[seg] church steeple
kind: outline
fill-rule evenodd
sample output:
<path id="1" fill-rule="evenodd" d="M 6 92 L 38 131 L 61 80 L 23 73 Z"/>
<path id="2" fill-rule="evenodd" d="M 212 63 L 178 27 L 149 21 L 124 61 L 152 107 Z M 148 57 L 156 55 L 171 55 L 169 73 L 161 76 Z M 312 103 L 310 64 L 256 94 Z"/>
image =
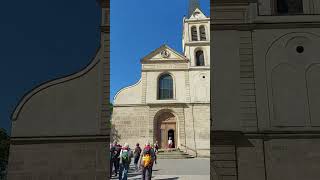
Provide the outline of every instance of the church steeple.
<path id="1" fill-rule="evenodd" d="M 189 0 L 188 16 L 189 19 L 196 8 L 200 9 L 200 5 L 199 0 Z"/>
<path id="2" fill-rule="evenodd" d="M 185 56 L 190 60 L 190 67 L 192 68 L 198 66 L 200 66 L 208 68 L 210 63 L 209 56 L 210 58 L 210 18 L 203 13 L 200 8 L 200 4 L 199 0 L 189 0 L 188 17 L 184 17 L 183 24 L 184 22 L 183 29 L 182 48 Z"/>

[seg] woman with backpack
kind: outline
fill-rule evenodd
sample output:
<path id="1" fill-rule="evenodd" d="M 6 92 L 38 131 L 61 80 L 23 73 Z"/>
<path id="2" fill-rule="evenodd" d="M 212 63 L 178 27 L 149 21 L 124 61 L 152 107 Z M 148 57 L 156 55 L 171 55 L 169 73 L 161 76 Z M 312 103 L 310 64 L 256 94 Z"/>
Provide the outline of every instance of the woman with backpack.
<path id="1" fill-rule="evenodd" d="M 149 142 L 147 142 L 146 145 L 143 150 L 141 154 L 140 160 L 140 164 L 142 168 L 142 180 L 151 180 L 152 174 L 152 168 L 154 160 L 155 155 L 154 151 Z"/>
<path id="2" fill-rule="evenodd" d="M 127 180 L 127 179 L 129 168 L 131 161 L 132 156 L 133 156 L 130 148 L 129 147 L 128 143 L 125 143 L 120 152 L 120 156 L 119 154 L 120 160 L 120 165 L 119 176 L 119 180 Z"/>

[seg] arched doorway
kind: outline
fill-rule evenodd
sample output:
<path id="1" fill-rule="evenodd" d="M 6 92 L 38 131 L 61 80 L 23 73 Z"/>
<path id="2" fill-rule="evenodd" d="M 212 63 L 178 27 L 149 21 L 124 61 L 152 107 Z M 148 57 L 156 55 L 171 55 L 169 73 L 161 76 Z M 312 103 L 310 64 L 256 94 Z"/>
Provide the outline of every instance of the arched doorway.
<path id="1" fill-rule="evenodd" d="M 155 137 L 158 142 L 160 148 L 167 148 L 168 146 L 168 141 L 170 137 L 173 142 L 173 147 L 175 147 L 177 143 L 176 120 L 176 119 L 175 115 L 170 112 L 162 112 L 156 116 L 155 121 L 155 127 L 156 131 Z"/>
<path id="2" fill-rule="evenodd" d="M 172 146 L 173 149 L 175 146 L 175 135 L 174 137 L 175 130 L 171 129 L 169 130 L 168 131 L 168 139 L 171 139 L 173 143 Z"/>

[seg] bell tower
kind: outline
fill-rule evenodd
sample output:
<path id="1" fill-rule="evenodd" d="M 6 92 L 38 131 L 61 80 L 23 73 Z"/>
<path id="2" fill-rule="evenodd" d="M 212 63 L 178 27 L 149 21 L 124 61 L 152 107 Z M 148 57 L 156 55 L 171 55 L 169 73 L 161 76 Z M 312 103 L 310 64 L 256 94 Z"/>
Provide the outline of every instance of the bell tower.
<path id="1" fill-rule="evenodd" d="M 183 36 L 182 40 L 183 50 L 184 55 L 190 60 L 190 67 L 204 67 L 202 66 L 209 67 L 210 65 L 210 18 L 205 15 L 201 10 L 199 0 L 189 0 L 189 4 L 188 13 L 187 17 L 184 17 L 183 22 Z"/>

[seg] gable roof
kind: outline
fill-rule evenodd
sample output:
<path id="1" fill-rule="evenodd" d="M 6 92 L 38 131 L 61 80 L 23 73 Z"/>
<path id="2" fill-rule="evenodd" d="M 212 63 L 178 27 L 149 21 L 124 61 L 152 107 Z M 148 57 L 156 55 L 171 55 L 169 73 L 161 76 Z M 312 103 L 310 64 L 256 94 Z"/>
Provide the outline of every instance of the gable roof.
<path id="1" fill-rule="evenodd" d="M 176 51 L 165 44 L 164 44 L 147 55 L 141 59 L 141 63 L 149 63 L 155 62 L 159 63 L 164 62 L 187 62 L 189 61 L 188 58 L 181 54 Z M 168 57 L 163 57 L 162 52 L 165 51 L 169 53 Z"/>
<path id="2" fill-rule="evenodd" d="M 194 10 L 188 18 L 191 20 L 192 19 L 204 19 L 209 18 L 200 10 L 202 9 L 197 8 L 195 9 Z M 193 16 L 197 13 L 200 15 L 197 17 Z"/>

